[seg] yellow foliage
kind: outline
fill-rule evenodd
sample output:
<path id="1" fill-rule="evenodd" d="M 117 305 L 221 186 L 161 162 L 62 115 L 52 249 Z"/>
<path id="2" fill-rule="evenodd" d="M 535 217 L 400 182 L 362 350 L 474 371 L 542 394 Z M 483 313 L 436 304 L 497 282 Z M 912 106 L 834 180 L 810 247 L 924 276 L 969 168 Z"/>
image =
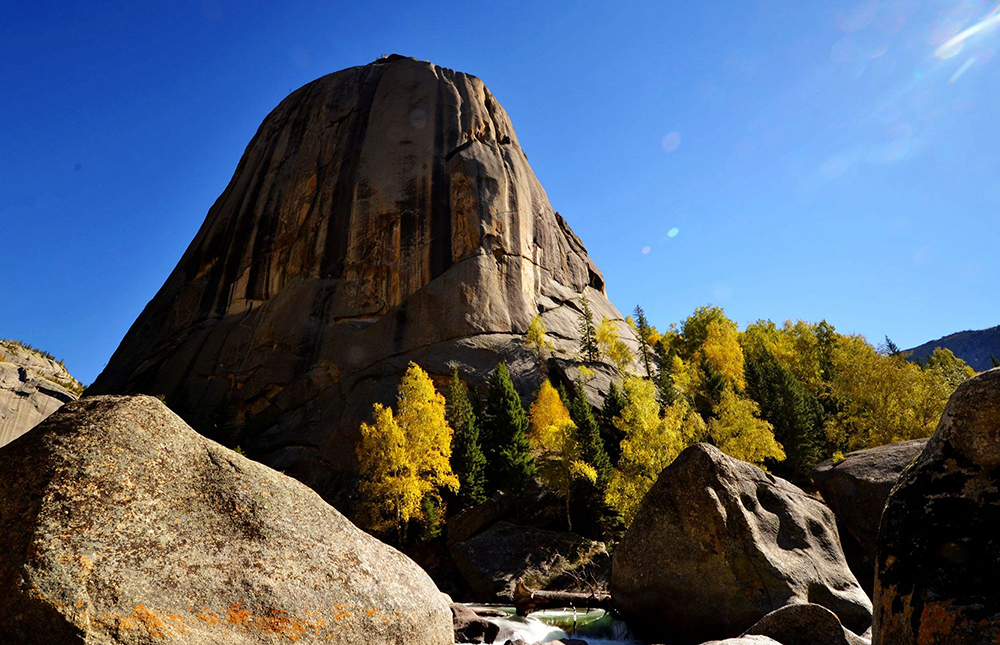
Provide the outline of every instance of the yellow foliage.
<path id="1" fill-rule="evenodd" d="M 732 457 L 751 463 L 761 465 L 765 459 L 784 460 L 785 454 L 781 445 L 775 440 L 771 424 L 759 418 L 759 406 L 752 399 L 738 395 L 728 386 L 723 392 L 720 401 L 714 410 L 714 416 L 709 422 L 707 427 L 708 435 L 719 449 Z"/>
<path id="2" fill-rule="evenodd" d="M 525 336 L 525 342 L 534 352 L 540 364 L 545 362 L 546 353 L 552 351 L 553 346 L 546 336 L 547 330 L 544 324 L 541 320 L 541 316 L 537 314 L 531 320 Z"/>
<path id="3" fill-rule="evenodd" d="M 534 401 L 529 410 L 530 424 L 529 441 L 533 441 L 533 437 L 537 438 L 551 427 L 556 426 L 568 421 L 572 424 L 569 413 L 556 390 L 547 379 L 542 384 Z"/>
<path id="4" fill-rule="evenodd" d="M 451 470 L 450 463 L 452 430 L 446 423 L 444 397 L 437 393 L 427 373 L 412 361 L 399 387 L 398 404 L 399 414 L 394 416 L 392 409 L 376 403 L 373 408 L 374 424 L 361 423 L 361 441 L 357 447 L 360 472 L 358 518 L 362 526 L 375 532 L 384 532 L 394 528 L 400 532 L 410 519 L 422 519 L 421 501 L 425 495 L 441 488 L 458 489 L 458 480 Z"/>
<path id="5" fill-rule="evenodd" d="M 706 333 L 705 340 L 695 354 L 697 364 L 702 358 L 711 366 L 714 371 L 720 374 L 738 389 L 743 389 L 745 385 L 744 366 L 744 357 L 735 323 L 728 320 L 710 320 L 705 328 Z"/>
<path id="6" fill-rule="evenodd" d="M 625 373 L 632 364 L 633 356 L 627 344 L 620 338 L 617 327 L 611 319 L 604 317 L 598 325 L 596 332 L 597 343 L 601 351 L 618 370 Z"/>

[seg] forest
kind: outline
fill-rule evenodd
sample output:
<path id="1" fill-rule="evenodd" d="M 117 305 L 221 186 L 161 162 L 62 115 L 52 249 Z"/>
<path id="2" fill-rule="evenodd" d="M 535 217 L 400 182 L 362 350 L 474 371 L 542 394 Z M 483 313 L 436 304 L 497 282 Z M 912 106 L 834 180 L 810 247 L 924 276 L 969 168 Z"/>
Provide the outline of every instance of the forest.
<path id="1" fill-rule="evenodd" d="M 688 445 L 708 441 L 724 452 L 808 488 L 812 466 L 825 459 L 841 460 L 846 452 L 932 435 L 951 392 L 976 372 L 947 349 L 937 349 L 924 360 L 910 360 L 889 338 L 875 347 L 860 335 L 844 335 L 827 322 L 757 320 L 741 331 L 719 306 L 701 306 L 679 324 L 661 331 L 650 324 L 640 306 L 625 321 L 634 338 L 625 339 L 610 319 L 596 321 L 585 298 L 579 320 L 579 380 L 568 383 L 542 382 L 526 411 L 504 362 L 495 367 L 485 392 L 471 392 L 455 370 L 443 396 L 425 371 L 412 362 L 399 387 L 396 408 L 374 404 L 371 424 L 363 423 L 357 451 L 361 471 L 355 519 L 365 529 L 397 544 L 430 540 L 439 535 L 447 519 L 502 492 L 526 507 L 543 502 L 551 524 L 596 539 L 615 542 L 629 525 L 643 497 L 662 470 Z M 600 360 L 615 366 L 617 374 L 598 409 L 588 402 L 584 384 L 594 373 L 585 366 Z M 523 338 L 544 371 L 551 348 L 541 317 L 535 316 Z"/>

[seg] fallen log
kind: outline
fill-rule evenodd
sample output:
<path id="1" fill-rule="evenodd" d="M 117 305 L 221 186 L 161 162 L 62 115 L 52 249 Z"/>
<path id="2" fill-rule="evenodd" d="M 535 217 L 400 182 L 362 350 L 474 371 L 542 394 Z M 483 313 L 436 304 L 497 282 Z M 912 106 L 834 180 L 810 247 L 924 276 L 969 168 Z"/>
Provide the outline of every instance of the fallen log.
<path id="1" fill-rule="evenodd" d="M 595 608 L 611 610 L 611 597 L 608 593 L 592 592 L 572 592 L 533 590 L 529 588 L 520 581 L 517 581 L 513 594 L 515 608 L 518 615 L 522 615 L 541 609 L 572 607 L 577 608 Z"/>

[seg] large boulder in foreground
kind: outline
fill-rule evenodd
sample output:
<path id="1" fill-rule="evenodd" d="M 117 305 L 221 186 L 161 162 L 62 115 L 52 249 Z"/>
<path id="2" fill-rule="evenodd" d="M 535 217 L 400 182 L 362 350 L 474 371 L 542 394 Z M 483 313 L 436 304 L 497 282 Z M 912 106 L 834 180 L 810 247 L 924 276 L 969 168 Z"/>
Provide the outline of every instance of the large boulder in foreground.
<path id="1" fill-rule="evenodd" d="M 550 531 L 503 521 L 496 524 L 481 534 L 450 546 L 452 557 L 473 598 L 479 601 L 513 600 L 516 583 L 521 580 L 528 587 L 538 590 L 592 591 L 606 589 L 609 563 L 609 556 L 604 544 L 587 539 L 573 533 Z"/>
<path id="2" fill-rule="evenodd" d="M 152 397 L 94 397 L 67 404 L 31 432 L 0 450 L 0 640 L 4 644 L 142 643 L 161 642 L 214 645 L 298 642 L 452 644 L 453 632 L 448 601 L 420 568 L 400 553 L 365 534 L 304 485 L 201 437 Z"/>
<path id="3" fill-rule="evenodd" d="M 851 452 L 841 461 L 825 460 L 812 469 L 812 477 L 824 500 L 837 517 L 839 528 L 846 529 L 848 536 L 841 530 L 840 535 L 853 570 L 869 595 L 873 587 L 876 545 L 880 520 L 891 491 L 906 466 L 913 462 L 925 447 L 928 439 L 917 439 Z M 850 539 L 856 542 L 857 549 L 847 549 Z M 858 555 L 852 561 L 852 554 Z"/>
<path id="4" fill-rule="evenodd" d="M 816 603 L 833 611 L 845 626 L 857 633 L 867 630 L 871 620 L 871 603 L 848 568 L 841 550 L 834 517 L 829 509 L 793 485 L 750 464 L 729 457 L 711 445 L 698 444 L 685 450 L 665 469 L 645 497 L 630 528 L 614 553 L 610 591 L 615 603 L 627 620 L 648 634 L 670 634 L 672 638 L 694 642 L 739 635 L 771 611 L 792 603 Z"/>
<path id="5" fill-rule="evenodd" d="M 905 471 L 890 497 L 883 514 L 878 540 L 873 645 L 977 645 L 1000 642 L 1000 369 L 992 369 L 961 384 L 949 400 L 937 430 L 914 465 Z"/>
<path id="6" fill-rule="evenodd" d="M 0 339 L 0 446 L 7 444 L 28 431 L 65 403 L 77 399 L 84 387 L 68 373 L 64 365 L 45 352 L 33 348 L 17 341 Z"/>
<path id="7" fill-rule="evenodd" d="M 88 393 L 165 395 L 167 403 L 200 432 L 303 481 L 343 509 L 357 468 L 353 445 L 375 402 L 395 403 L 396 386 L 411 360 L 434 376 L 447 378 L 455 368 L 472 386 L 481 386 L 500 360 L 506 360 L 525 397 L 541 382 L 538 362 L 523 341 L 532 317 L 539 314 L 559 357 L 579 357 L 578 320 L 585 295 L 596 318 L 616 319 L 626 340 L 633 336 L 606 295 L 603 277 L 564 218 L 554 211 L 521 146 L 508 115 L 480 78 L 396 55 L 322 77 L 293 92 L 266 117 L 238 164 L 234 176 L 166 282 L 141 313 Z M 606 390 L 613 367 L 594 363 L 590 390 Z"/>
<path id="8" fill-rule="evenodd" d="M 870 645 L 870 640 L 860 636 L 843 627 L 838 617 L 826 608 L 819 605 L 806 603 L 787 605 L 768 614 L 746 632 L 743 636 L 759 635 L 768 637 L 784 645 Z"/>

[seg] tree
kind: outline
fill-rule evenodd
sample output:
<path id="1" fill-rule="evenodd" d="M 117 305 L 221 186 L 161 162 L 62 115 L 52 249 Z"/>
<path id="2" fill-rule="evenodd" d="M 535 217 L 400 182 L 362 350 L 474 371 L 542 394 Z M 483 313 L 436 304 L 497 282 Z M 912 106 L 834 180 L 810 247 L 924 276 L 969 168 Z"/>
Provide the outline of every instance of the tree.
<path id="1" fill-rule="evenodd" d="M 601 351 L 621 373 L 626 373 L 632 363 L 633 357 L 627 345 L 619 336 L 617 327 L 611 319 L 604 317 L 596 329 L 596 339 Z"/>
<path id="2" fill-rule="evenodd" d="M 634 312 L 635 316 L 635 327 L 639 341 L 640 357 L 646 370 L 647 378 L 652 379 L 653 375 L 652 370 L 652 351 L 650 347 L 650 340 L 653 335 L 653 331 L 648 323 L 643 310 L 640 305 L 636 305 Z"/>
<path id="3" fill-rule="evenodd" d="M 581 459 L 592 466 L 595 470 L 597 475 L 596 485 L 600 488 L 606 486 L 611 470 L 611 464 L 603 442 L 597 420 L 593 414 L 593 410 L 587 399 L 586 392 L 582 384 L 578 382 L 573 387 L 573 393 L 568 409 L 570 417 L 576 427 Z"/>
<path id="4" fill-rule="evenodd" d="M 551 343 L 547 338 L 547 330 L 538 313 L 532 319 L 526 332 L 525 338 L 525 342 L 532 350 L 536 356 L 540 371 L 544 374 L 546 370 L 546 355 L 552 351 L 553 347 Z"/>
<path id="5" fill-rule="evenodd" d="M 950 349 L 937 347 L 927 358 L 922 366 L 924 370 L 936 374 L 953 389 L 977 373 L 965 361 L 955 356 Z"/>
<path id="6" fill-rule="evenodd" d="M 600 415 L 600 432 L 603 444 L 608 455 L 612 467 L 617 467 L 621 453 L 620 443 L 624 438 L 624 434 L 615 423 L 615 419 L 619 417 L 627 402 L 623 393 L 612 380 L 604 400 Z"/>
<path id="7" fill-rule="evenodd" d="M 727 387 L 722 394 L 721 400 L 707 426 L 709 439 L 721 450 L 732 457 L 761 466 L 767 459 L 781 461 L 785 459 L 785 454 L 780 444 L 775 440 L 771 424 L 758 417 L 759 407 L 753 400 L 737 395 L 732 388 Z"/>
<path id="8" fill-rule="evenodd" d="M 991 365 L 991 369 L 992 368 L 1000 367 L 1000 361 L 996 357 L 991 354 L 989 357 Z"/>
<path id="9" fill-rule="evenodd" d="M 406 540 L 406 527 L 411 519 L 423 520 L 422 502 L 426 496 L 436 497 L 440 489 L 458 490 L 459 483 L 450 466 L 452 431 L 445 418 L 445 400 L 435 389 L 427 373 L 411 361 L 398 390 L 398 415 L 393 416 L 392 409 L 376 403 L 373 409 L 374 425 L 362 423 L 361 429 L 362 439 L 357 449 L 360 473 L 358 517 L 364 527 L 381 533 L 395 527 L 400 544 Z"/>
<path id="10" fill-rule="evenodd" d="M 783 448 L 787 457 L 784 462 L 773 462 L 774 470 L 799 482 L 808 480 L 812 467 L 824 456 L 822 430 L 825 412 L 816 398 L 790 370 L 779 363 L 772 353 L 763 346 L 747 356 L 746 367 L 747 394 L 760 406 L 760 417 L 772 425 L 775 439 Z"/>
<path id="11" fill-rule="evenodd" d="M 621 455 L 618 466 L 613 472 L 608 486 L 606 498 L 607 503 L 623 517 L 626 525 L 630 524 L 644 495 L 652 486 L 659 474 L 685 448 L 685 425 L 691 412 L 684 402 L 679 402 L 670 408 L 665 416 L 661 418 L 659 405 L 656 400 L 656 387 L 651 381 L 634 377 L 626 377 L 624 387 L 626 403 L 615 423 L 624 436 L 621 445 Z"/>
<path id="12" fill-rule="evenodd" d="M 580 335 L 581 351 L 585 359 L 590 362 L 597 362 L 600 358 L 600 352 L 596 336 L 596 332 L 593 313 L 590 307 L 586 293 L 581 298 L 581 302 L 582 312 L 579 318 L 578 326 L 580 331 Z"/>
<path id="13" fill-rule="evenodd" d="M 555 389 L 547 380 L 542 383 L 535 401 L 530 408 L 531 429 L 528 438 L 535 453 L 539 476 L 545 484 L 564 500 L 568 530 L 572 530 L 572 520 L 570 512 L 571 491 L 574 480 L 583 479 L 592 482 L 596 481 L 597 474 L 594 468 L 582 460 L 576 435 L 576 427 Z"/>
<path id="14" fill-rule="evenodd" d="M 884 350 L 884 354 L 888 356 L 900 356 L 902 353 L 901 349 L 886 335 L 884 337 L 885 341 Z"/>
<path id="15" fill-rule="evenodd" d="M 458 501 L 461 508 L 467 508 L 485 502 L 486 470 L 487 463 L 479 442 L 479 433 L 474 412 L 465 386 L 459 378 L 457 369 L 455 369 L 446 396 L 447 404 L 446 408 L 448 425 L 453 429 L 451 464 L 453 471 L 459 480 Z"/>
<path id="16" fill-rule="evenodd" d="M 517 495 L 523 492 L 525 485 L 536 470 L 526 435 L 529 425 L 529 420 L 513 384 L 506 364 L 501 362 L 490 376 L 484 418 L 482 426 L 481 443 L 489 464 L 495 466 L 487 473 L 488 491 L 502 489 Z"/>

